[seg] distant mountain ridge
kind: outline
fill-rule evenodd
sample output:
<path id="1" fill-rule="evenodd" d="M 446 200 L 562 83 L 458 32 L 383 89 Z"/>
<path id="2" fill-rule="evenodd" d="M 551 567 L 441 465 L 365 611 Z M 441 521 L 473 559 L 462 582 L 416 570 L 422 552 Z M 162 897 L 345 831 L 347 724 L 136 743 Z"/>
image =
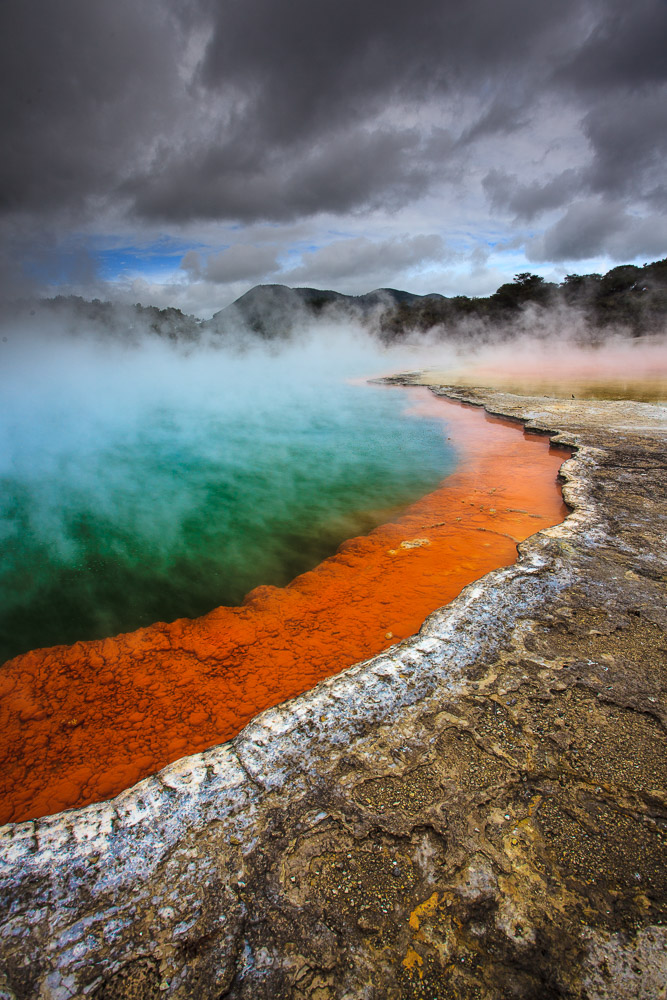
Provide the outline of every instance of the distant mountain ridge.
<path id="1" fill-rule="evenodd" d="M 331 290 L 273 284 L 257 285 L 207 320 L 200 320 L 175 308 L 115 304 L 68 295 L 21 304 L 15 313 L 24 320 L 37 313 L 60 318 L 77 334 L 89 328 L 130 341 L 146 332 L 178 342 L 198 342 L 203 336 L 233 343 L 245 340 L 282 340 L 288 338 L 300 327 L 321 319 L 356 321 L 388 343 L 429 333 L 445 341 L 465 322 L 466 336 L 492 336 L 495 325 L 504 330 L 527 307 L 543 309 L 573 306 L 583 314 L 592 335 L 611 326 L 623 327 L 636 337 L 667 329 L 667 258 L 641 266 L 621 265 L 604 274 L 568 274 L 561 284 L 551 283 L 529 272 L 520 273 L 488 297 L 446 296 L 436 293 L 420 295 L 392 288 L 380 288 L 356 297 Z"/>
<path id="2" fill-rule="evenodd" d="M 325 290 L 308 287 L 291 287 L 279 284 L 257 285 L 202 324 L 203 328 L 222 334 L 232 333 L 241 326 L 256 335 L 266 339 L 287 336 L 301 323 L 328 315 L 332 318 L 340 317 L 342 312 L 363 323 L 373 314 L 392 314 L 400 308 L 412 309 L 416 303 L 435 303 L 446 298 L 436 293 L 425 296 L 390 288 L 382 288 L 357 296 L 346 295 L 332 290 Z"/>
<path id="3" fill-rule="evenodd" d="M 345 295 L 336 291 L 273 285 L 257 285 L 205 323 L 203 327 L 224 335 L 243 327 L 256 336 L 271 339 L 287 336 L 300 324 L 318 317 L 340 318 L 342 314 L 369 326 L 386 342 L 398 341 L 407 335 L 441 329 L 443 337 L 463 320 L 477 319 L 488 324 L 506 322 L 529 305 L 542 308 L 568 306 L 580 309 L 593 329 L 601 329 L 613 324 L 628 328 L 637 336 L 664 328 L 667 318 L 667 258 L 643 266 L 621 265 L 604 274 L 569 274 L 559 286 L 527 271 L 517 274 L 512 282 L 504 284 L 488 297 L 446 296 L 436 293 L 421 295 L 391 288 L 381 288 L 359 296 Z"/>

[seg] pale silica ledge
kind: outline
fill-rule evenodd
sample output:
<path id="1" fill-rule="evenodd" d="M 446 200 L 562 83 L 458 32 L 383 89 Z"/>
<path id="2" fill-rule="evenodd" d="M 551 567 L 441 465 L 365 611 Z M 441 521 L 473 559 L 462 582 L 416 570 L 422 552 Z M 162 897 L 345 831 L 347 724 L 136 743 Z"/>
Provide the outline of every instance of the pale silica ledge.
<path id="1" fill-rule="evenodd" d="M 175 763 L 109 802 L 1 829 L 0 999 L 18 1000 L 191 998 L 195 1000 L 400 1000 L 404 998 L 650 1000 L 664 996 L 666 970 L 666 819 L 667 555 L 664 532 L 667 503 L 667 409 L 648 404 L 521 397 L 479 389 L 433 386 L 433 391 L 511 417 L 577 451 L 562 467 L 564 498 L 573 511 L 565 521 L 520 543 L 518 562 L 467 587 L 454 602 L 430 616 L 417 636 L 318 685 L 312 692 L 263 713 L 230 743 Z M 419 373 L 395 381 L 420 382 Z"/>

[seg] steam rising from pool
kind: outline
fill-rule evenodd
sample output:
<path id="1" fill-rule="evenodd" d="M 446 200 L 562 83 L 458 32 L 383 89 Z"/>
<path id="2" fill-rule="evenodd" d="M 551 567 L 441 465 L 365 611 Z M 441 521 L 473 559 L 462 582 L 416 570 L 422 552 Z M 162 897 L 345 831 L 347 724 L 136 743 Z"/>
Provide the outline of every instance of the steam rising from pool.
<path id="1" fill-rule="evenodd" d="M 454 464 L 441 421 L 412 415 L 404 392 L 348 381 L 405 365 L 405 356 L 388 358 L 368 337 L 319 328 L 316 335 L 273 354 L 258 349 L 235 355 L 200 345 L 189 353 L 155 338 L 124 346 L 32 331 L 2 343 L 3 375 L 0 390 L 0 531 L 1 559 L 0 661 L 29 648 L 114 634 L 156 621 L 201 614 L 218 605 L 239 603 L 247 592 L 260 583 L 283 584 L 326 557 L 347 537 L 366 531 L 434 487 Z"/>
<path id="2" fill-rule="evenodd" d="M 237 337 L 171 341 L 142 325 L 135 314 L 100 310 L 94 330 L 81 311 L 58 308 L 3 319 L 0 331 L 0 660 L 33 647 L 111 635 L 157 621 L 199 615 L 221 604 L 237 604 L 258 583 L 282 585 L 331 554 L 342 540 L 370 529 L 436 486 L 455 462 L 440 421 L 410 414 L 406 391 L 365 385 L 371 375 L 428 368 L 427 381 L 493 385 L 521 393 L 666 399 L 665 335 L 637 340 L 609 331 L 603 345 L 574 310 L 524 310 L 512 326 L 481 337 L 463 323 L 446 333 L 431 331 L 411 346 L 384 346 L 348 317 L 320 321 L 284 339 L 276 316 L 276 340 L 264 342 L 239 329 Z"/>

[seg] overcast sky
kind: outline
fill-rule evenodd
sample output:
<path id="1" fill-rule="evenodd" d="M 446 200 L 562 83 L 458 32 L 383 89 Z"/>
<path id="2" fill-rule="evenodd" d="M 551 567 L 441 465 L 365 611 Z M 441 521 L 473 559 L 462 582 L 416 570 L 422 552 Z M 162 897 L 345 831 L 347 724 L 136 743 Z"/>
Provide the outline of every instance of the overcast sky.
<path id="1" fill-rule="evenodd" d="M 652 260 L 667 255 L 667 0 L 465 0 L 14 0 L 0 4 L 0 100 L 3 140 L 0 161 L 1 293 L 6 296 L 67 292 L 168 305 L 207 316 L 258 282 L 310 285 L 354 293 L 388 285 L 421 292 L 487 294 L 518 271 L 531 270 L 556 281 L 569 272 L 603 271 L 619 262 Z"/>

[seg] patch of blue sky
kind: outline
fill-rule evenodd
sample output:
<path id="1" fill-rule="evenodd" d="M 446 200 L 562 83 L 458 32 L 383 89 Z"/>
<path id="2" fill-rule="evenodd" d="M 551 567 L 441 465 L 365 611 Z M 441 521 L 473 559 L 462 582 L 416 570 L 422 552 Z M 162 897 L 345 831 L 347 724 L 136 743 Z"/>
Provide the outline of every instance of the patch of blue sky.
<path id="1" fill-rule="evenodd" d="M 139 250 L 129 247 L 99 251 L 94 254 L 98 267 L 99 276 L 105 280 L 112 281 L 125 277 L 144 276 L 166 276 L 179 267 L 182 254 L 150 252 L 146 252 L 143 248 Z"/>
<path id="2" fill-rule="evenodd" d="M 212 249 L 206 245 L 190 240 L 186 242 L 169 236 L 163 236 L 150 241 L 127 242 L 127 236 L 77 234 L 66 241 L 55 246 L 46 246 L 35 248 L 30 256 L 26 258 L 23 267 L 27 276 L 43 284 L 55 287 L 88 282 L 98 278 L 111 282 L 134 277 L 142 277 L 153 280 L 159 280 L 178 272 L 183 255 L 189 250 Z"/>
<path id="3" fill-rule="evenodd" d="M 96 260 L 100 277 L 109 281 L 138 276 L 155 278 L 168 276 L 178 269 L 183 256 L 189 250 L 209 249 L 206 244 L 180 240 L 168 236 L 146 243 L 130 244 L 124 243 L 112 246 L 106 241 L 106 246 L 91 247 L 91 252 Z"/>
<path id="4" fill-rule="evenodd" d="M 290 247 L 287 252 L 290 261 L 295 257 L 299 257 L 303 255 L 313 254 L 322 249 L 327 244 L 317 243 L 299 243 Z"/>

